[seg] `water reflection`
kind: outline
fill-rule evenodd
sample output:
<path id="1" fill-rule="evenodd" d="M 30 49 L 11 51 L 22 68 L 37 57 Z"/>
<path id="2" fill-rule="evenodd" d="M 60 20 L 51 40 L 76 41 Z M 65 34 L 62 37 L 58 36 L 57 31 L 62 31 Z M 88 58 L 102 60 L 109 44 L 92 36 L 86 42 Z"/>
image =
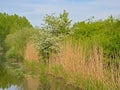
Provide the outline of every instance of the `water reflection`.
<path id="1" fill-rule="evenodd" d="M 5 64 L 3 63 L 1 64 L 0 65 L 0 90 L 18 90 L 13 88 L 15 88 L 19 87 L 21 84 L 22 76 L 21 78 L 18 74 L 20 73 L 16 71 L 18 70 L 14 70 L 14 71 Z"/>
<path id="2" fill-rule="evenodd" d="M 8 88 L 3 89 L 1 88 L 0 90 L 18 90 L 18 87 L 13 85 Z"/>
<path id="3" fill-rule="evenodd" d="M 0 63 L 0 90 L 80 90 L 76 88 L 75 87 L 70 85 L 71 86 L 66 85 L 65 81 L 63 79 L 59 78 L 56 79 L 56 78 L 49 75 L 42 74 L 37 77 L 33 77 L 32 75 L 27 75 L 25 74 L 23 69 L 20 69 L 20 67 L 13 67 L 15 68 L 11 67 L 13 68 L 6 66 L 8 65 L 1 65 Z"/>
<path id="4" fill-rule="evenodd" d="M 47 75 L 41 75 L 39 76 L 41 77 L 37 78 L 30 77 L 26 79 L 26 84 L 25 88 L 26 86 L 25 90 L 78 90 L 80 89 L 73 87 L 75 86 L 69 85 L 70 86 L 66 85 L 65 81 L 61 78 L 57 78 L 57 79 L 54 77 Z"/>
<path id="5" fill-rule="evenodd" d="M 40 79 L 39 90 L 80 90 L 71 85 L 67 86 L 69 85 L 66 85 L 65 81 L 61 78 L 59 78 L 55 79 L 57 78 L 50 76 L 52 75 L 48 76 L 50 75 L 44 75 L 40 76 Z"/>

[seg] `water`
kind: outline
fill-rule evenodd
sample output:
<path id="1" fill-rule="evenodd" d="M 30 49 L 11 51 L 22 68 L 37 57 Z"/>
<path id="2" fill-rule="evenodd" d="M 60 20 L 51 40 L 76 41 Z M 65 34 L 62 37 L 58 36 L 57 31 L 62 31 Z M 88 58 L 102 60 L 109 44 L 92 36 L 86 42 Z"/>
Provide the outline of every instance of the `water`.
<path id="1" fill-rule="evenodd" d="M 18 66 L 20 65 L 15 64 L 11 66 L 10 66 L 6 64 L 0 64 L 0 90 L 78 90 L 80 89 L 73 87 L 75 86 L 70 85 L 66 85 L 65 81 L 61 78 L 56 78 L 50 75 L 46 75 L 42 74 L 38 76 L 27 75 L 25 74 L 25 70 L 21 67 Z"/>
<path id="2" fill-rule="evenodd" d="M 8 88 L 3 88 L 5 89 L 1 88 L 0 89 L 1 90 L 17 90 L 18 87 L 13 85 Z"/>

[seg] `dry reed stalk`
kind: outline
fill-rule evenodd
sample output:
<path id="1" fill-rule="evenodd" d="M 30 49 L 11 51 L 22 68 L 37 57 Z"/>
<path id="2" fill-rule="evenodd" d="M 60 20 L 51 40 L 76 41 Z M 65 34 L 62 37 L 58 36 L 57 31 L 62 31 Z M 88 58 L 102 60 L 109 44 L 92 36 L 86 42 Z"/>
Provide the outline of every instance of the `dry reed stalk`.
<path id="1" fill-rule="evenodd" d="M 101 80 L 103 77 L 103 70 L 102 55 L 101 51 L 100 50 L 98 54 L 97 47 L 94 47 L 90 54 L 90 55 L 87 59 L 89 59 L 89 61 L 86 60 L 86 56 L 83 51 L 83 50 L 82 46 L 80 46 L 72 47 L 74 46 L 70 43 L 72 42 L 65 42 L 67 43 L 63 44 L 63 46 L 61 50 L 60 51 L 60 52 L 57 57 L 54 61 L 54 64 L 61 64 L 62 66 L 65 70 L 66 71 L 74 75 L 82 75 L 84 78 L 84 76 L 88 76 L 88 75 Z M 52 58 L 51 62 L 53 60 Z"/>
<path id="2" fill-rule="evenodd" d="M 37 50 L 35 49 L 33 43 L 29 42 L 28 44 L 27 42 L 24 58 L 25 56 L 25 60 L 27 60 L 31 62 L 39 62 L 39 58 Z"/>
<path id="3" fill-rule="evenodd" d="M 49 62 L 49 66 L 51 67 L 53 65 L 60 65 L 62 66 L 64 71 L 66 71 L 69 75 L 69 80 L 71 83 L 74 79 L 75 75 L 81 75 L 81 76 L 83 79 L 89 76 L 94 79 L 102 81 L 104 83 L 109 86 L 109 85 L 114 86 L 116 84 L 115 80 L 115 76 L 114 65 L 113 67 L 111 63 L 110 65 L 111 69 L 109 70 L 103 68 L 103 60 L 102 49 L 96 46 L 91 47 L 93 48 L 87 49 L 89 48 L 82 45 L 76 45 L 76 46 L 72 44 L 73 43 L 69 41 L 67 42 L 66 42 L 61 46 L 60 53 L 58 53 L 58 55 L 51 54 Z M 38 54 L 35 49 L 32 43 L 28 43 L 26 48 L 25 55 L 26 59 L 29 60 L 33 60 L 38 61 L 39 57 L 38 58 Z M 120 87 L 120 76 L 118 72 L 118 87 Z M 119 70 L 117 71 L 120 71 L 120 67 L 119 65 Z M 62 74 L 64 72 L 60 73 Z M 58 75 L 61 76 L 63 76 L 62 75 Z M 87 57 L 86 55 L 87 53 Z"/>
<path id="4" fill-rule="evenodd" d="M 102 55 L 101 51 L 102 52 L 99 48 L 98 48 L 94 46 L 90 53 L 89 61 L 88 66 L 89 67 L 87 73 L 88 71 L 90 75 L 97 79 L 102 80 L 104 76 L 103 75 L 103 68 Z"/>

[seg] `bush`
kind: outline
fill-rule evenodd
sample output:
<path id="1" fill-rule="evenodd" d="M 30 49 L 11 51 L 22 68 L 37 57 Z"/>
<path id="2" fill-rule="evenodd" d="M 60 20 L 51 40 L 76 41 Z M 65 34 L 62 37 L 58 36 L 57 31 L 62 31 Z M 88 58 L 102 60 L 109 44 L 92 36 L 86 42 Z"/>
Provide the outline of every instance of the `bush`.
<path id="1" fill-rule="evenodd" d="M 59 52 L 59 42 L 61 38 L 60 36 L 58 37 L 54 36 L 50 33 L 43 30 L 39 30 L 37 35 L 33 36 L 35 46 L 39 53 L 41 57 L 41 61 L 42 59 L 44 63 L 48 63 L 49 61 L 50 55 L 51 53 L 55 54 Z"/>
<path id="2" fill-rule="evenodd" d="M 7 58 L 11 58 L 20 59 L 20 60 L 24 59 L 24 52 L 26 45 L 29 40 L 31 40 L 30 36 L 31 38 L 32 36 L 35 32 L 35 30 L 29 29 L 23 29 L 25 30 L 21 30 L 13 34 L 9 34 L 6 39 L 5 41 L 8 48 L 8 51 L 6 53 Z"/>
<path id="3" fill-rule="evenodd" d="M 120 20 L 119 19 L 115 19 L 115 18 L 112 17 L 112 16 L 107 19 L 103 21 L 101 20 L 89 22 L 84 22 L 86 21 L 76 23 L 74 24 L 72 29 L 74 33 L 72 36 L 73 40 L 77 42 L 80 41 L 80 43 L 88 42 L 89 41 L 88 45 L 89 43 L 89 46 L 91 42 L 92 45 L 96 44 L 103 48 L 103 54 L 105 59 L 110 60 L 114 62 L 115 60 L 119 60 L 120 58 L 120 33 L 119 35 L 120 31 L 120 26 L 117 24 L 120 24 Z"/>

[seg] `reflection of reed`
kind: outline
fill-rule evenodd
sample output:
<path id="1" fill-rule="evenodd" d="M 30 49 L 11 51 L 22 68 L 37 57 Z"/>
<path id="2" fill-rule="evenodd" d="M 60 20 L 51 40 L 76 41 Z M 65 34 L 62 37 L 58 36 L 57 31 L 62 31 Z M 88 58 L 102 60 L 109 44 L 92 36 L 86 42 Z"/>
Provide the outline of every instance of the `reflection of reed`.
<path id="1" fill-rule="evenodd" d="M 31 76 L 29 76 L 26 78 L 26 82 L 25 82 L 26 84 L 25 85 L 26 85 L 24 88 L 27 90 L 38 90 L 38 86 L 39 86 L 39 79 L 38 78 L 32 78 Z M 26 86 L 27 86 L 27 87 Z M 26 87 L 26 88 L 25 88 Z"/>
<path id="2" fill-rule="evenodd" d="M 67 85 L 65 81 L 63 79 L 59 78 L 51 77 L 53 76 L 49 75 L 41 74 L 39 77 L 38 79 L 38 77 L 34 78 L 31 76 L 27 76 L 24 82 L 24 84 L 23 88 L 20 89 L 23 90 L 80 90 L 82 89 L 76 88 L 72 85 Z"/>

